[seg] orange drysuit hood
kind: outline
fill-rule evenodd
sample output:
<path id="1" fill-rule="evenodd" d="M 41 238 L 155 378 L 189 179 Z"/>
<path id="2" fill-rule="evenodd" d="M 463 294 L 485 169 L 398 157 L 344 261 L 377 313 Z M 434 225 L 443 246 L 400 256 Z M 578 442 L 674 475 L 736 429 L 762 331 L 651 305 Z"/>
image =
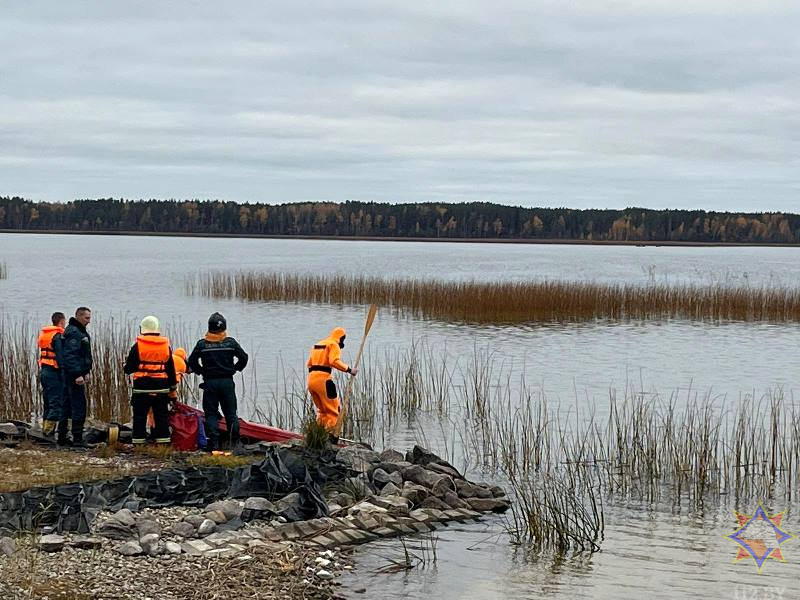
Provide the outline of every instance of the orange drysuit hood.
<path id="1" fill-rule="evenodd" d="M 344 346 L 343 338 L 347 337 L 346 336 L 346 332 L 344 328 L 340 327 L 336 327 L 330 332 L 329 338 L 335 341 L 339 346 L 343 348 Z"/>
<path id="2" fill-rule="evenodd" d="M 187 354 L 186 350 L 184 348 L 180 347 L 173 352 L 173 354 L 181 358 L 182 359 L 186 360 Z"/>

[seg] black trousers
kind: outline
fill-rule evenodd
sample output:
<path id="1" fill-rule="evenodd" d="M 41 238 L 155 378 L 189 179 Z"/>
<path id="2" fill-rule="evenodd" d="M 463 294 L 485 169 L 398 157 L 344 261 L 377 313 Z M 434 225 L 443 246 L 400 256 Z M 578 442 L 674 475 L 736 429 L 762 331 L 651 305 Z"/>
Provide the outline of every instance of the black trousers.
<path id="1" fill-rule="evenodd" d="M 68 426 L 68 420 L 72 418 L 72 434 L 73 442 L 81 442 L 83 438 L 84 423 L 86 418 L 87 402 L 85 390 L 86 385 L 79 385 L 75 383 L 76 376 L 65 372 L 65 396 L 59 421 L 58 430 L 58 435 L 59 439 L 65 439 L 67 434 Z"/>
<path id="2" fill-rule="evenodd" d="M 40 382 L 42 387 L 43 397 L 43 419 L 51 421 L 59 421 L 62 413 L 64 401 L 66 394 L 64 387 L 64 381 L 61 373 L 59 370 L 47 365 L 42 365 L 40 373 Z"/>
<path id="3" fill-rule="evenodd" d="M 218 415 L 220 407 L 225 418 L 230 438 L 231 447 L 239 441 L 239 423 L 237 411 L 237 403 L 234 379 L 214 379 L 203 381 L 203 398 L 202 402 L 205 419 L 206 434 L 210 450 L 219 449 Z"/>
<path id="4" fill-rule="evenodd" d="M 133 411 L 133 431 L 132 436 L 134 444 L 144 444 L 147 440 L 147 415 L 152 407 L 154 418 L 154 427 L 153 436 L 157 443 L 170 443 L 171 439 L 169 425 L 169 398 L 167 393 L 152 393 L 138 392 L 132 394 L 131 402 Z"/>

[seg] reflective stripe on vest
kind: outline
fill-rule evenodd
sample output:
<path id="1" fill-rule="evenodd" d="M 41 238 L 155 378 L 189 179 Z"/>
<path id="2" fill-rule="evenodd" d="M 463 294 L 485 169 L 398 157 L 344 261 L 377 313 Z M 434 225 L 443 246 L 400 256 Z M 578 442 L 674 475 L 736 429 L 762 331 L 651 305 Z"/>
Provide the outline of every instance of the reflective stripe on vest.
<path id="1" fill-rule="evenodd" d="M 54 368 L 58 368 L 58 364 L 56 360 L 56 356 L 52 346 L 53 337 L 57 334 L 62 334 L 65 330 L 58 326 L 44 326 L 41 331 L 37 341 L 37 345 L 39 349 L 39 357 L 38 362 L 39 366 L 49 366 Z"/>

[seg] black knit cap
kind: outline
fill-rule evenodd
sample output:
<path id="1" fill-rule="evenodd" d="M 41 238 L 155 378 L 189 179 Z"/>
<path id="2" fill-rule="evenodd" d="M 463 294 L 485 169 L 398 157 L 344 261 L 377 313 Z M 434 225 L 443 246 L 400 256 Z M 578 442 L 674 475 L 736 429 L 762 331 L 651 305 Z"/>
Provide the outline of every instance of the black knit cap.
<path id="1" fill-rule="evenodd" d="M 208 331 L 211 333 L 221 333 L 227 329 L 227 325 L 225 317 L 219 312 L 215 312 L 209 317 L 208 324 Z"/>

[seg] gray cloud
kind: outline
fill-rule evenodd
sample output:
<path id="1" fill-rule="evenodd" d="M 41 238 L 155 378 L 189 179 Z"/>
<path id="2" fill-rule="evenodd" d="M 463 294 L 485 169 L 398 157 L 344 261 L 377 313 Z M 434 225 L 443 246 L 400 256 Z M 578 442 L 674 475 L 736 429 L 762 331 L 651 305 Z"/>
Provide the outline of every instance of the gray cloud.
<path id="1" fill-rule="evenodd" d="M 305 200 L 452 201 L 483 200 L 526 205 L 695 207 L 738 210 L 799 210 L 797 165 L 800 154 L 798 96 L 800 10 L 788 2 L 700 1 L 683 10 L 660 0 L 572 3 L 526 0 L 515 2 L 406 3 L 372 1 L 305 2 L 288 8 L 260 2 L 212 3 L 35 2 L 6 5 L 0 27 L 0 167 L 1 193 L 46 199 L 110 196 L 141 197 L 205 197 L 274 202 Z"/>

